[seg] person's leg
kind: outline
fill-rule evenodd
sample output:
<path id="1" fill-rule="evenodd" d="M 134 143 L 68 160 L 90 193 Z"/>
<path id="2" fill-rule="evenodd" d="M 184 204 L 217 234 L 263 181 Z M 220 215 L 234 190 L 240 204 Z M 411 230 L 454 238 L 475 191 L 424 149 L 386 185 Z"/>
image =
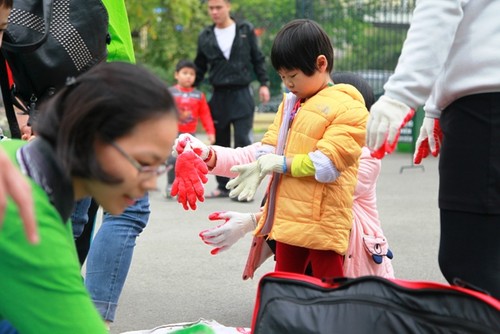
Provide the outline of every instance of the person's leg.
<path id="1" fill-rule="evenodd" d="M 75 243 L 80 264 L 83 265 L 87 257 L 92 240 L 96 216 L 99 206 L 97 202 L 90 198 L 88 198 L 78 202 L 77 203 L 78 210 L 76 207 L 71 218 L 72 222 L 77 224 L 72 226 L 75 239 Z M 86 212 L 82 211 L 87 208 Z M 83 231 L 81 230 L 83 225 Z"/>
<path id="2" fill-rule="evenodd" d="M 343 269 L 343 256 L 333 251 L 319 250 L 309 250 L 309 258 L 311 265 L 312 272 L 312 276 L 322 279 L 325 278 L 331 278 L 342 277 L 344 276 Z"/>
<path id="3" fill-rule="evenodd" d="M 309 254 L 309 250 L 305 248 L 290 245 L 276 241 L 276 260 L 275 271 L 293 272 L 294 273 L 304 274 L 306 266 L 308 262 Z"/>
<path id="4" fill-rule="evenodd" d="M 500 155 L 500 93 L 487 93 L 462 97 L 451 104 L 442 112 L 440 120 L 443 136 L 439 165 L 439 204 L 441 215 L 441 234 L 439 256 L 439 265 L 444 276 L 451 284 L 456 277 L 488 291 L 499 299 L 500 295 L 500 244 L 498 240 L 500 229 Z"/>
<path id="5" fill-rule="evenodd" d="M 229 116 L 226 110 L 227 107 L 226 102 L 227 92 L 215 91 L 209 102 L 209 105 L 214 123 L 215 131 L 215 145 L 226 147 L 231 147 L 231 125 L 229 121 Z M 217 183 L 218 185 L 214 195 L 221 193 L 225 194 L 227 198 L 228 191 L 225 187 L 230 178 L 216 176 Z M 205 198 L 211 198 L 210 193 Z"/>
<path id="6" fill-rule="evenodd" d="M 233 108 L 237 109 L 238 113 L 232 114 L 232 122 L 234 130 L 234 147 L 244 147 L 253 143 L 252 136 L 253 138 L 253 126 L 255 103 L 250 89 L 242 89 L 235 92 L 232 98 L 233 102 Z"/>
<path id="7" fill-rule="evenodd" d="M 143 230 L 148 222 L 150 211 L 148 195 L 137 201 L 134 205 L 127 208 L 123 214 L 116 216 L 105 213 L 102 224 L 94 239 L 87 259 L 85 284 L 98 310 L 104 319 L 108 322 L 114 321 L 117 304 L 126 279 L 131 262 L 136 239 Z"/>
<path id="8" fill-rule="evenodd" d="M 238 119 L 233 121 L 234 133 L 234 147 L 244 147 L 252 144 L 252 140 L 253 118 L 253 114 L 248 117 Z"/>
<path id="9" fill-rule="evenodd" d="M 72 213 L 70 218 L 72 223 L 73 235 L 75 239 L 79 238 L 83 232 L 84 228 L 88 221 L 88 210 L 90 206 L 91 202 L 91 197 L 87 197 L 76 202 Z"/>
<path id="10" fill-rule="evenodd" d="M 439 264 L 441 271 L 446 279 L 451 284 L 461 284 L 454 279 L 459 279 L 489 293 L 496 298 L 500 300 L 500 215 L 491 215 L 470 213 L 457 211 L 441 210 L 441 231 L 439 253 Z"/>
<path id="11" fill-rule="evenodd" d="M 167 182 L 165 192 L 165 197 L 167 198 L 171 198 L 170 192 L 174 181 L 175 179 L 175 167 L 176 159 L 175 157 L 171 155 L 167 160 L 168 171 L 167 172 Z"/>

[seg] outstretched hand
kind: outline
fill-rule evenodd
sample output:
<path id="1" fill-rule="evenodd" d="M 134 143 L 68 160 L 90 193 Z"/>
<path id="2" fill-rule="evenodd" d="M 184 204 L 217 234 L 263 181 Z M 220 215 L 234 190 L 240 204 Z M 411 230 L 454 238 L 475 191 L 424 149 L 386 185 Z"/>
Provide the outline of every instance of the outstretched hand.
<path id="1" fill-rule="evenodd" d="M 256 191 L 266 174 L 262 175 L 257 161 L 247 164 L 233 166 L 230 170 L 234 173 L 240 174 L 235 178 L 231 180 L 226 184 L 226 188 L 230 190 L 229 196 L 232 198 L 236 198 L 237 197 L 239 201 L 245 200 L 250 201 L 254 198 Z"/>
<path id="2" fill-rule="evenodd" d="M 175 169 L 175 179 L 172 187 L 171 194 L 173 197 L 177 196 L 177 201 L 182 204 L 185 210 L 189 210 L 189 208 L 196 211 L 196 201 L 204 202 L 204 185 L 208 180 L 207 176 L 208 172 L 208 168 L 201 158 L 190 148 L 188 144 L 182 153 L 177 158 Z"/>
<path id="3" fill-rule="evenodd" d="M 256 216 L 252 213 L 242 213 L 229 211 L 227 212 L 215 212 L 209 215 L 209 220 L 225 220 L 224 223 L 213 228 L 202 231 L 199 235 L 203 242 L 214 247 L 211 251 L 211 255 L 215 255 L 223 251 L 228 249 L 240 239 L 244 237 L 247 233 L 252 231 L 256 225 Z"/>

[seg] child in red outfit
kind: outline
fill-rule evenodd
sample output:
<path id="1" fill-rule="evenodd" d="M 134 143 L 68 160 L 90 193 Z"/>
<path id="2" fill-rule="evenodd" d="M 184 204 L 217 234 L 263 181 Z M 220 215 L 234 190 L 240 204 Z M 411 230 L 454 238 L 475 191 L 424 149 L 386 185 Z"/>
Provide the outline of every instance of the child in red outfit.
<path id="1" fill-rule="evenodd" d="M 177 84 L 169 88 L 175 100 L 178 111 L 178 130 L 179 134 L 184 133 L 188 133 L 194 136 L 196 132 L 198 121 L 200 120 L 211 145 L 215 143 L 215 130 L 210 110 L 203 92 L 193 87 L 196 76 L 196 67 L 193 61 L 185 60 L 181 60 L 176 64 L 175 77 Z M 167 176 L 166 198 L 170 198 L 171 187 L 175 178 L 174 166 L 177 158 L 170 156 L 167 162 L 169 169 Z"/>

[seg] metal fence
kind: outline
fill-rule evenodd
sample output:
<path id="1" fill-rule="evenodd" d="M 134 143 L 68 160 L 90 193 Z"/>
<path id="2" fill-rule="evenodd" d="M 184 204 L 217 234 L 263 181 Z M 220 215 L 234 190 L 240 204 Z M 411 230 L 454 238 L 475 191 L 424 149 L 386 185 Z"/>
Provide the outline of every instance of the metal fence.
<path id="1" fill-rule="evenodd" d="M 260 39 L 262 49 L 265 54 L 269 55 L 273 39 L 277 31 L 287 22 L 295 18 L 309 18 L 319 23 L 333 40 L 335 59 L 334 71 L 351 71 L 361 74 L 372 86 L 377 97 L 383 93 L 383 85 L 396 66 L 409 25 L 415 5 L 415 0 L 290 0 L 295 6 L 294 10 L 278 12 L 274 11 L 271 19 L 260 19 L 257 15 L 251 18 Z M 274 70 L 270 70 L 272 92 L 273 96 L 279 93 L 280 79 Z M 242 3 L 235 15 L 250 19 L 251 8 L 245 8 Z M 284 0 L 275 2 L 269 1 L 270 6 L 284 3 Z"/>

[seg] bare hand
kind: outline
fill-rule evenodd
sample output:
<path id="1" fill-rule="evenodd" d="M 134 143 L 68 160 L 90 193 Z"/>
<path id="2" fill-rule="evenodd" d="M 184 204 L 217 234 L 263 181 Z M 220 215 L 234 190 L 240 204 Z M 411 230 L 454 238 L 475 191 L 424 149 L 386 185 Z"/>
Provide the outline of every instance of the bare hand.
<path id="1" fill-rule="evenodd" d="M 18 206 L 20 215 L 23 222 L 27 237 L 31 244 L 35 244 L 39 242 L 39 236 L 37 231 L 37 227 L 34 215 L 33 202 L 31 194 L 31 188 L 26 180 L 23 176 L 14 166 L 4 152 L 0 150 L 0 226 L 2 225 L 7 201 L 7 195 L 10 195 L 11 197 Z"/>

